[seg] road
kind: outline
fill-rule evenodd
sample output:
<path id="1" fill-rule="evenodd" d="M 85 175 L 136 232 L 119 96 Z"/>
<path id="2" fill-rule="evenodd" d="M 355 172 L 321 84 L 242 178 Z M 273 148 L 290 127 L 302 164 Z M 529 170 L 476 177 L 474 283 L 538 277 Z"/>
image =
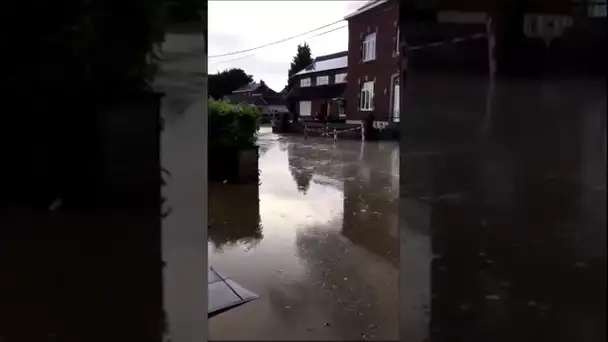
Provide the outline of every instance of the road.
<path id="1" fill-rule="evenodd" d="M 262 128 L 259 140 L 260 152 L 261 185 L 238 185 L 210 184 L 209 193 L 211 227 L 209 231 L 209 261 L 217 270 L 260 295 L 260 299 L 213 318 L 209 323 L 209 339 L 217 340 L 397 340 L 398 333 L 398 143 L 363 143 L 359 141 L 338 141 L 335 146 L 332 139 L 322 138 L 282 137 L 268 132 L 268 128 Z"/>

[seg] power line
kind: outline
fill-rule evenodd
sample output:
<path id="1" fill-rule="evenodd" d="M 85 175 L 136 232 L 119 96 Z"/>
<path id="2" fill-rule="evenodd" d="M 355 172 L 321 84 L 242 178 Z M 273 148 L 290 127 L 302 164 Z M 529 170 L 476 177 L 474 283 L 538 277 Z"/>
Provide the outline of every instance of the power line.
<path id="1" fill-rule="evenodd" d="M 208 59 L 213 58 L 228 56 L 242 53 L 251 51 L 270 46 L 285 42 L 305 35 L 322 29 L 336 24 L 343 21 L 344 19 L 339 20 L 329 24 L 324 25 L 320 27 L 300 34 L 286 38 L 270 43 L 260 46 L 244 50 L 227 53 L 221 54 L 219 55 L 209 56 Z"/>
<path id="2" fill-rule="evenodd" d="M 325 34 L 327 34 L 338 30 L 341 29 L 348 27 L 348 25 L 344 25 L 337 28 L 335 28 L 331 30 L 320 33 L 309 38 L 310 39 L 312 39 L 316 37 L 321 36 Z"/>
<path id="3" fill-rule="evenodd" d="M 226 63 L 251 57 L 256 55 L 254 52 L 253 54 L 249 54 L 235 58 L 216 62 L 212 62 L 209 64 L 214 65 L 218 65 Z M 347 27 L 349 25 L 344 25 L 339 27 L 326 31 L 323 32 L 307 38 L 310 39 L 308 40 L 330 33 Z"/>

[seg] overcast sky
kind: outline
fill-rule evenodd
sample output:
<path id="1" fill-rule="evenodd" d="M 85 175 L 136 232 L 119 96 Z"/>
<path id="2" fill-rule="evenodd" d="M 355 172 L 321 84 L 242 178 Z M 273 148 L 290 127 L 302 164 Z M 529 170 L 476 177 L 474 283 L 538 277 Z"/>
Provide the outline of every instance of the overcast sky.
<path id="1" fill-rule="evenodd" d="M 339 20 L 364 5 L 366 1 L 221 1 L 208 1 L 208 16 L 209 56 L 248 49 L 293 36 Z M 287 84 L 287 75 L 290 64 L 297 51 L 297 44 L 307 42 L 310 46 L 313 57 L 347 50 L 348 38 L 348 27 L 312 38 L 312 36 L 346 25 L 346 20 L 332 26 L 286 42 L 257 50 L 236 55 L 214 58 L 209 58 L 208 70 L 210 74 L 229 68 L 240 68 L 253 76 L 256 82 L 263 80 L 276 91 L 280 91 Z"/>

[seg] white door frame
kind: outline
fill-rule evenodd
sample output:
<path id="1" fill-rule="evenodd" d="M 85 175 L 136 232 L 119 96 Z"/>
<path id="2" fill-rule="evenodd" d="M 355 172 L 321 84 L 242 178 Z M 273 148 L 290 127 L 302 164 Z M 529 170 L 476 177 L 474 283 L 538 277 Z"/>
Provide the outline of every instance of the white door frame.
<path id="1" fill-rule="evenodd" d="M 399 96 L 399 94 L 395 94 L 395 83 L 396 79 L 399 79 L 399 73 L 396 73 L 391 76 L 390 87 L 390 100 L 389 98 L 390 104 L 390 121 L 393 122 L 400 122 L 398 121 L 394 121 L 394 112 L 395 112 L 394 108 L 395 100 L 395 96 Z M 400 119 L 400 114 L 399 116 L 399 121 Z"/>

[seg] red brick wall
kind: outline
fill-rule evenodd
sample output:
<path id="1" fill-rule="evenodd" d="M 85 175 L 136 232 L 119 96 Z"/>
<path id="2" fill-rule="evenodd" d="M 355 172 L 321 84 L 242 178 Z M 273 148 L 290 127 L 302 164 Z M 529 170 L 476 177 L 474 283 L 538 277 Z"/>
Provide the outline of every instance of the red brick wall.
<path id="1" fill-rule="evenodd" d="M 375 80 L 374 91 L 374 117 L 378 120 L 386 121 L 390 119 L 391 101 L 391 77 L 399 72 L 399 57 L 395 55 L 396 45 L 396 38 L 399 15 L 399 4 L 396 0 L 389 2 L 353 18 L 349 19 L 348 71 L 346 98 L 346 114 L 348 120 L 362 120 L 370 113 L 359 111 L 360 86 L 367 80 Z M 361 63 L 361 43 L 368 32 L 376 32 L 376 60 Z"/>

